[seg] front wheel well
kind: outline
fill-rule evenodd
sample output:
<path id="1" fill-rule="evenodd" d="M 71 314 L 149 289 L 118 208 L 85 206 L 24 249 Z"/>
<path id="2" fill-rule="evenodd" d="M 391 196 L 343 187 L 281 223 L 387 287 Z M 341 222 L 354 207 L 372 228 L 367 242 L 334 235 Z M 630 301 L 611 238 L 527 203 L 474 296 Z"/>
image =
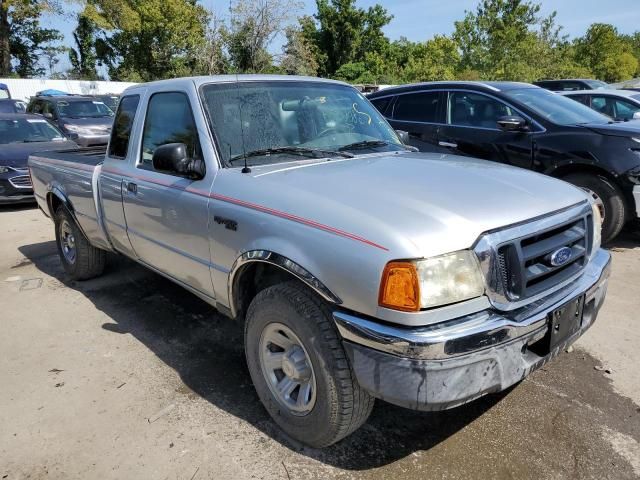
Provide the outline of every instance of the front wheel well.
<path id="1" fill-rule="evenodd" d="M 47 196 L 47 203 L 49 210 L 51 219 L 52 217 L 53 219 L 58 208 L 58 207 L 64 203 L 57 195 L 52 192 L 49 192 Z"/>
<path id="2" fill-rule="evenodd" d="M 245 265 L 234 275 L 232 292 L 233 296 L 230 300 L 233 304 L 233 310 L 236 314 L 236 318 L 244 318 L 249 306 L 256 295 L 265 289 L 271 286 L 293 280 L 304 285 L 296 276 L 280 267 L 269 263 L 256 261 Z"/>
<path id="3" fill-rule="evenodd" d="M 597 166 L 582 164 L 565 164 L 547 173 L 551 176 L 561 179 L 569 175 L 579 173 L 583 173 L 603 176 L 612 181 L 617 185 L 616 177 L 606 170 Z"/>

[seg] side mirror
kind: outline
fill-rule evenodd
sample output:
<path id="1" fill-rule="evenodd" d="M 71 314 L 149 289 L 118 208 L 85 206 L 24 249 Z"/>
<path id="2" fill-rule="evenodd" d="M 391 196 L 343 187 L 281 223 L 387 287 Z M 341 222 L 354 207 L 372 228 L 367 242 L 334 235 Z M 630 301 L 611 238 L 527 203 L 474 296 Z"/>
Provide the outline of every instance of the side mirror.
<path id="1" fill-rule="evenodd" d="M 170 172 L 189 178 L 196 180 L 204 178 L 205 174 L 205 165 L 203 160 L 191 159 L 188 157 L 186 144 L 181 143 L 171 143 L 160 146 L 153 152 L 152 163 L 155 170 Z"/>
<path id="2" fill-rule="evenodd" d="M 405 144 L 405 145 L 409 143 L 409 138 L 410 140 L 409 133 L 406 131 L 401 130 L 397 130 L 395 131 L 402 143 Z"/>
<path id="3" fill-rule="evenodd" d="M 635 120 L 639 120 L 640 118 L 640 111 L 637 111 L 633 113 L 633 117 L 631 117 Z"/>
<path id="4" fill-rule="evenodd" d="M 503 116 L 497 119 L 497 123 L 500 129 L 504 131 L 526 131 L 528 128 L 527 123 L 525 119 L 519 116 Z"/>

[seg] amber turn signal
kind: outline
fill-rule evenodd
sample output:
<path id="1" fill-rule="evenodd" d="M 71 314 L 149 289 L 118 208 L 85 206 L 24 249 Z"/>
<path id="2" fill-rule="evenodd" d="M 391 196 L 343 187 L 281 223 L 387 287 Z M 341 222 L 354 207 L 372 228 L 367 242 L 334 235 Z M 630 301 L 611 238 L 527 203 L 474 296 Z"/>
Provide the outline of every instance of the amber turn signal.
<path id="1" fill-rule="evenodd" d="M 379 295 L 379 305 L 387 308 L 410 312 L 420 310 L 420 294 L 418 277 L 416 266 L 410 262 L 390 262 L 385 267 L 382 277 Z"/>

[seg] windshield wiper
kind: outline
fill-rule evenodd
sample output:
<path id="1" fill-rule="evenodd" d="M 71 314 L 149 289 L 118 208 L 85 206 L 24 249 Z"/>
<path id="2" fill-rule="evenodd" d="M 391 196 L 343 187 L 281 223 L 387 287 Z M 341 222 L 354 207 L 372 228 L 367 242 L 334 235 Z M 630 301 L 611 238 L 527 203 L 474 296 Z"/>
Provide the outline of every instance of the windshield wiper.
<path id="1" fill-rule="evenodd" d="M 353 155 L 345 152 L 307 148 L 303 147 L 288 146 L 286 147 L 278 147 L 254 150 L 252 151 L 237 155 L 229 159 L 229 163 L 248 158 L 262 156 L 268 156 L 278 154 L 291 154 L 313 158 L 320 158 L 338 155 L 347 158 L 353 158 Z"/>

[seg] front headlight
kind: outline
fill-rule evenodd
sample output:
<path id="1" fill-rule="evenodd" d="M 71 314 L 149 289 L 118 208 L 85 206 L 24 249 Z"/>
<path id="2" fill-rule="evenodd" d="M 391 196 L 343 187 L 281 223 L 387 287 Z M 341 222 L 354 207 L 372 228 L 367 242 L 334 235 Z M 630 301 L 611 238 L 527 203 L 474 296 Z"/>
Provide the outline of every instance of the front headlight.
<path id="1" fill-rule="evenodd" d="M 385 267 L 382 278 L 379 299 L 379 305 L 388 308 L 404 311 L 417 311 L 424 308 L 430 308 L 454 303 L 478 297 L 484 293 L 484 283 L 477 257 L 472 251 L 465 250 L 423 260 L 391 262 Z"/>
<path id="2" fill-rule="evenodd" d="M 4 166 L 0 166 L 0 174 L 2 174 L 6 173 L 10 171 L 9 167 Z"/>
<path id="3" fill-rule="evenodd" d="M 593 201 L 591 204 L 593 215 L 593 236 L 592 249 L 591 254 L 593 255 L 600 248 L 601 244 L 602 218 L 601 212 L 599 207 Z"/>

